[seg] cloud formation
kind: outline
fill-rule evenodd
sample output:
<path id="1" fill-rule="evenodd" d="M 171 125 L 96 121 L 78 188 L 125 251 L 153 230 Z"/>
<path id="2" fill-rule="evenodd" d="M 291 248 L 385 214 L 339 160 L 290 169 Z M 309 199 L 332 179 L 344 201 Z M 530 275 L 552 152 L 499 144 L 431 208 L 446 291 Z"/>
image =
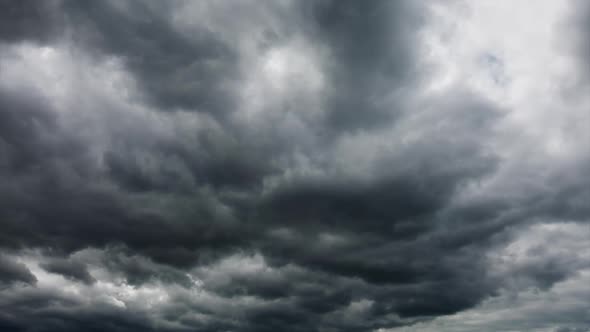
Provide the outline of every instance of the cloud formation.
<path id="1" fill-rule="evenodd" d="M 584 237 L 589 216 L 590 122 L 587 110 L 587 6 L 575 3 L 517 1 L 513 9 L 504 4 L 395 1 L 80 1 L 2 1 L 0 9 L 0 327 L 4 331 L 468 331 L 480 330 L 587 331 L 585 282 L 590 268 Z M 528 20 L 547 22 L 545 32 L 510 29 Z M 539 8 L 535 19 L 528 9 Z"/>

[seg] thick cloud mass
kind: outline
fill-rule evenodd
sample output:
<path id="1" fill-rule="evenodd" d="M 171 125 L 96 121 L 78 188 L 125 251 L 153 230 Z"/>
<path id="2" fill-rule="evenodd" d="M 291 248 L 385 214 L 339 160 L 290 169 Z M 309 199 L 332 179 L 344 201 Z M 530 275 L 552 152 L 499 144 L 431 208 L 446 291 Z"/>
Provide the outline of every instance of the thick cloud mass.
<path id="1" fill-rule="evenodd" d="M 16 262 L 4 256 L 0 256 L 0 269 L 2 277 L 0 279 L 0 283 L 4 286 L 7 284 L 15 282 L 20 282 L 33 284 L 37 281 L 35 277 L 28 269 L 24 264 Z"/>
<path id="2" fill-rule="evenodd" d="M 41 2 L 34 0 L 12 1 L 9 0 L 0 2 L 0 10 L 2 13 L 2 20 L 0 23 L 0 39 L 4 42 L 19 42 L 25 40 L 32 40 L 38 42 L 47 42 L 59 32 L 59 16 L 56 11 L 56 1 L 51 0 L 49 1 Z"/>
<path id="3" fill-rule="evenodd" d="M 12 331 L 588 331 L 590 248 L 586 240 L 590 210 L 590 144 L 588 34 L 590 11 L 584 3 L 541 3 L 537 19 L 551 27 L 542 34 L 524 29 L 505 31 L 531 17 L 531 1 L 519 0 L 515 8 L 481 3 L 390 1 L 114 1 L 0 1 L 0 331 Z"/>

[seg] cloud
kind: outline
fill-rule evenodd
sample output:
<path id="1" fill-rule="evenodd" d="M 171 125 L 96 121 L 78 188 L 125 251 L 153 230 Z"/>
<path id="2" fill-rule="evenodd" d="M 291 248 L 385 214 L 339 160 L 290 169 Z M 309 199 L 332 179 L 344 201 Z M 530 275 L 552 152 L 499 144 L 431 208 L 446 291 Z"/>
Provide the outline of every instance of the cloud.
<path id="1" fill-rule="evenodd" d="M 96 281 L 88 271 L 84 263 L 80 262 L 72 261 L 65 259 L 56 259 L 41 263 L 41 267 L 47 271 L 47 272 L 59 274 L 67 278 L 83 282 L 89 284 L 95 283 Z"/>
<path id="2" fill-rule="evenodd" d="M 391 331 L 466 331 L 481 330 L 508 331 L 519 330 L 542 331 L 583 331 L 588 329 L 587 309 L 588 289 L 587 283 L 588 273 L 589 251 L 583 240 L 588 234 L 589 229 L 587 224 L 572 222 L 555 222 L 532 225 L 514 232 L 511 240 L 504 245 L 492 250 L 487 254 L 491 273 L 504 283 L 501 291 L 494 297 L 488 299 L 468 310 L 411 326 L 391 329 Z"/>
<path id="3" fill-rule="evenodd" d="M 86 3 L 65 0 L 45 3 L 4 4 L 7 28 L 0 33 L 0 224 L 2 284 L 0 326 L 8 330 L 72 331 L 83 329 L 126 331 L 381 331 L 389 329 L 474 329 L 498 325 L 497 316 L 510 307 L 510 322 L 530 330 L 586 327 L 573 306 L 563 306 L 559 313 L 576 321 L 546 323 L 546 306 L 552 296 L 574 299 L 567 285 L 579 285 L 587 267 L 581 235 L 590 214 L 586 204 L 588 196 L 585 107 L 582 86 L 563 83 L 581 67 L 582 49 L 557 50 L 542 32 L 514 28 L 532 17 L 523 1 L 512 10 L 498 4 L 331 1 L 227 1 L 171 2 L 109 1 Z M 567 6 L 540 1 L 538 16 L 557 36 L 560 19 L 567 18 Z"/>
<path id="4" fill-rule="evenodd" d="M 51 0 L 43 3 L 39 3 L 33 0 L 26 0 L 17 2 L 3 1 L 0 5 L 0 10 L 2 13 L 2 19 L 0 37 L 0 41 L 9 43 L 27 41 L 46 43 L 58 34 L 61 28 L 60 16 L 57 11 L 58 1 Z"/>
<path id="5" fill-rule="evenodd" d="M 15 261 L 4 255 L 0 256 L 0 270 L 2 277 L 0 277 L 0 284 L 5 287 L 13 283 L 21 283 L 30 284 L 34 285 L 37 281 L 35 277 L 27 268 L 24 264 Z"/>

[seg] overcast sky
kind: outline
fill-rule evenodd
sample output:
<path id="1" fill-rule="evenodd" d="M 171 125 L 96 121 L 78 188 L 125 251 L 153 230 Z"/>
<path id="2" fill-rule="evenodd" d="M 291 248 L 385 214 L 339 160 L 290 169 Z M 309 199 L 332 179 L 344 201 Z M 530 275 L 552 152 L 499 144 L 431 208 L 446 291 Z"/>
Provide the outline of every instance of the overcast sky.
<path id="1" fill-rule="evenodd" d="M 0 0 L 0 331 L 46 332 L 103 331 L 352 332 L 478 331 L 588 332 L 590 325 L 590 3 L 580 0 L 372 1 L 350 0 L 98 0 Z"/>

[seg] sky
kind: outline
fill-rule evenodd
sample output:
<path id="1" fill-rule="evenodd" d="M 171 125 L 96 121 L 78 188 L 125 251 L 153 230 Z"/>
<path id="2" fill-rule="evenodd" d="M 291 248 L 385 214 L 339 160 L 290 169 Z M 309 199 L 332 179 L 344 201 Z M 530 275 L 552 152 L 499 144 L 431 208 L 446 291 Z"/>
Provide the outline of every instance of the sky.
<path id="1" fill-rule="evenodd" d="M 0 0 L 0 330 L 8 332 L 140 331 L 153 332 L 215 331 L 238 332 L 349 332 L 480 331 L 590 332 L 590 3 L 572 0 L 370 0 L 98 0 Z"/>

